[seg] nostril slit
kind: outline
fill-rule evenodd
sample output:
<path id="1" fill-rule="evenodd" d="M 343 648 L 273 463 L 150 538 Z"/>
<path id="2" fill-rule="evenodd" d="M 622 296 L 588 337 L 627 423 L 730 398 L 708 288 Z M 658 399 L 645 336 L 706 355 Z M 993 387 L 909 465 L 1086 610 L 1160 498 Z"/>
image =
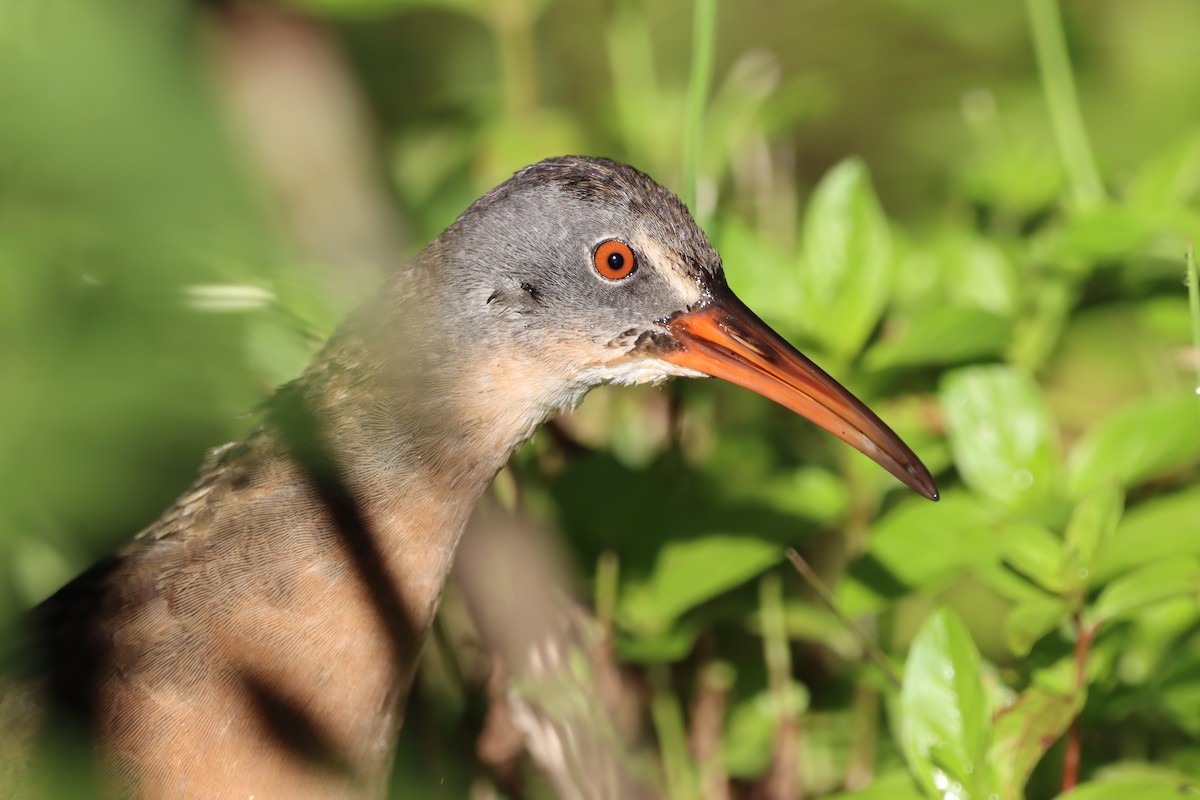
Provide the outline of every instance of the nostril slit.
<path id="1" fill-rule="evenodd" d="M 731 329 L 727 329 L 728 336 L 736 342 L 750 352 L 762 358 L 770 360 L 768 354 L 760 348 L 757 344 L 746 338 L 738 331 Z"/>

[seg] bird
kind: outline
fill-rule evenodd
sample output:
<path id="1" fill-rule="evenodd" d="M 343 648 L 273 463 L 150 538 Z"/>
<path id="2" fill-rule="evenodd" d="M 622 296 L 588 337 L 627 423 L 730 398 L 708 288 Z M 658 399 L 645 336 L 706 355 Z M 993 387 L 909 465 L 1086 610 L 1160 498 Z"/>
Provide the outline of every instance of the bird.
<path id="1" fill-rule="evenodd" d="M 336 330 L 301 376 L 266 400 L 259 424 L 242 439 L 210 451 L 195 482 L 153 523 L 30 612 L 27 639 L 32 667 L 0 694 L 0 736 L 69 718 L 94 741 L 110 792 L 140 798 L 373 798 L 385 796 L 406 697 L 465 523 L 474 505 L 510 456 L 540 425 L 600 384 L 658 383 L 674 377 L 716 377 L 749 389 L 809 419 L 861 451 L 914 491 L 936 501 L 939 491 L 921 460 L 878 416 L 758 318 L 730 291 L 720 257 L 679 198 L 634 167 L 603 158 L 565 155 L 528 166 L 478 199 Z"/>

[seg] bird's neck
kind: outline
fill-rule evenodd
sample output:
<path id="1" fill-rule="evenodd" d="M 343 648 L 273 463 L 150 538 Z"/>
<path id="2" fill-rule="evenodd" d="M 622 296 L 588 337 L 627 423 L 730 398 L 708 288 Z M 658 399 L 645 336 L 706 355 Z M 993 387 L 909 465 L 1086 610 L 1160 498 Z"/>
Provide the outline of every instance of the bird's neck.
<path id="1" fill-rule="evenodd" d="M 432 620 L 463 528 L 477 500 L 512 453 L 564 398 L 539 386 L 538 367 L 512 353 L 496 353 L 469 341 L 456 340 L 433 320 L 419 318 L 420 308 L 400 306 L 404 319 L 398 319 L 393 297 L 388 310 L 368 307 L 340 331 L 299 381 L 283 389 L 273 401 L 267 431 L 328 512 L 329 526 L 343 542 L 342 553 L 370 597 L 370 610 L 384 623 L 398 668 L 398 688 L 403 695 L 415 668 L 417 651 Z"/>
<path id="2" fill-rule="evenodd" d="M 510 455 L 563 396 L 553 369 L 466 339 L 422 314 L 438 303 L 400 302 L 385 294 L 341 328 L 307 372 L 272 398 L 263 427 L 248 439 L 215 452 L 201 478 L 163 517 L 140 534 L 106 578 L 112 597 L 96 610 L 113 632 L 96 661 L 122 679 L 108 681 L 86 712 L 146 796 L 167 796 L 183 780 L 197 796 L 224 796 L 260 784 L 263 796 L 310 797 L 348 796 L 367 786 L 382 795 L 409 687 L 464 525 L 477 499 Z M 176 773 L 174 764 L 222 765 Z M 154 723 L 143 731 L 128 723 L 145 717 Z"/>

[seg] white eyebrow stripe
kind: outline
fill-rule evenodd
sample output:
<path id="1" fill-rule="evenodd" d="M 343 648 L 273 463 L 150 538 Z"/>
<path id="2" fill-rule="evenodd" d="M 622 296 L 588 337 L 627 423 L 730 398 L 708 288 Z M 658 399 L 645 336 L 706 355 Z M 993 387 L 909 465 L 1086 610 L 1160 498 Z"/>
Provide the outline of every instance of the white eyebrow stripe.
<path id="1" fill-rule="evenodd" d="M 630 241 L 636 252 L 653 263 L 664 279 L 673 286 L 680 298 L 684 300 L 684 307 L 688 307 L 699 301 L 702 295 L 701 289 L 696 280 L 686 265 L 682 263 L 672 250 L 663 246 L 654 239 L 639 234 Z"/>

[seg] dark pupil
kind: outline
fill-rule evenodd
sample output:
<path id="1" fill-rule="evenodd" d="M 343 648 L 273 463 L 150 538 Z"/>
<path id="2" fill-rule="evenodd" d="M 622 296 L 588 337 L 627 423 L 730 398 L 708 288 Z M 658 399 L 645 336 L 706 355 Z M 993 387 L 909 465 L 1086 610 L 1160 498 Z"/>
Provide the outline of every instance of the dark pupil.
<path id="1" fill-rule="evenodd" d="M 618 252 L 612 252 L 607 258 L 607 264 L 611 270 L 618 271 L 624 266 L 625 260 L 624 256 Z"/>

